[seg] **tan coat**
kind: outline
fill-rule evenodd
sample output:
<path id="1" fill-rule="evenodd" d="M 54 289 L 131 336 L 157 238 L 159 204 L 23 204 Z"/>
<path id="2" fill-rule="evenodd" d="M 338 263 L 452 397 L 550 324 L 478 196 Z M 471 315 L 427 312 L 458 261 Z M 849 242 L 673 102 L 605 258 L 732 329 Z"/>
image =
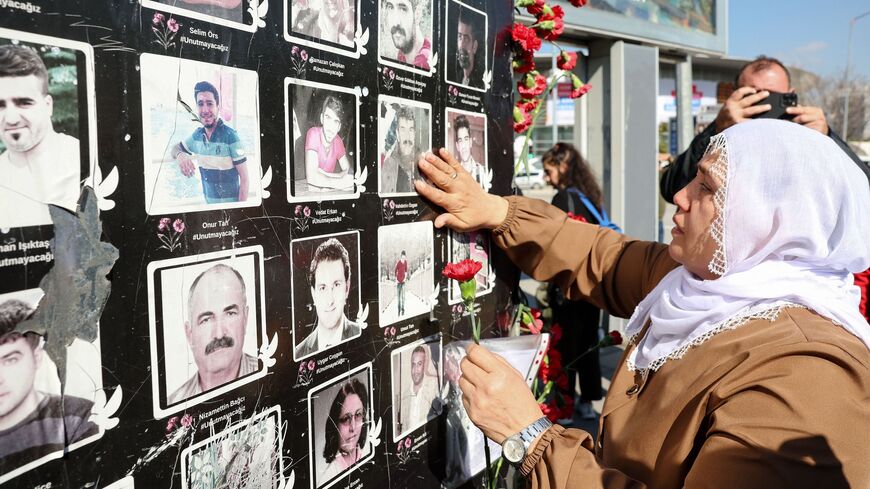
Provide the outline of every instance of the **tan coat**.
<path id="1" fill-rule="evenodd" d="M 584 430 L 553 428 L 546 433 L 523 467 L 533 488 L 759 488 L 870 488 L 870 353 L 865 345 L 848 331 L 804 308 L 785 308 L 775 321 L 753 320 L 733 330 L 722 332 L 687 352 L 681 360 L 670 360 L 645 379 L 626 369 L 623 356 L 605 400 L 596 442 Z M 582 297 L 620 317 L 628 317 L 642 298 L 677 264 L 670 258 L 665 245 L 632 240 L 614 232 L 570 220 L 561 211 L 541 201 L 512 197 L 508 219 L 494 233 L 494 240 L 521 269 L 540 281 L 554 281 L 572 297 Z"/>

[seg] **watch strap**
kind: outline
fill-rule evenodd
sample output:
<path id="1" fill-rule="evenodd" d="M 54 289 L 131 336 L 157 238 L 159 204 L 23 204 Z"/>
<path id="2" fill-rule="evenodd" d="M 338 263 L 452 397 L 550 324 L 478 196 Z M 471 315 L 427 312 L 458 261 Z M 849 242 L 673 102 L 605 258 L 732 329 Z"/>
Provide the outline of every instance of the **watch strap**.
<path id="1" fill-rule="evenodd" d="M 554 425 L 545 431 L 543 435 L 536 445 L 534 449 L 531 453 L 527 453 L 520 465 L 519 470 L 524 477 L 528 477 L 534 468 L 543 456 L 544 452 L 549 446 L 554 438 L 555 438 L 565 431 L 565 428 L 559 425 Z"/>
<path id="2" fill-rule="evenodd" d="M 518 435 L 522 440 L 526 448 L 527 449 L 535 438 L 553 425 L 546 416 L 540 418 L 519 432 Z"/>

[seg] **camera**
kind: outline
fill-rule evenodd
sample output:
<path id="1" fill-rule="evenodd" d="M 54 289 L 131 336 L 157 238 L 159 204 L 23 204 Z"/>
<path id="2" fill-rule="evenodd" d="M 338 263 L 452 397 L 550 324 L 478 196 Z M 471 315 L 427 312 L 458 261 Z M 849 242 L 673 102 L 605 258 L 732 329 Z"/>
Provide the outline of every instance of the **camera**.
<path id="1" fill-rule="evenodd" d="M 754 116 L 754 118 L 768 118 L 790 120 L 795 117 L 785 111 L 787 107 L 794 107 L 798 105 L 798 95 L 795 93 L 790 93 L 770 92 L 768 97 L 753 105 L 759 105 L 770 104 L 772 108 L 768 111 Z"/>

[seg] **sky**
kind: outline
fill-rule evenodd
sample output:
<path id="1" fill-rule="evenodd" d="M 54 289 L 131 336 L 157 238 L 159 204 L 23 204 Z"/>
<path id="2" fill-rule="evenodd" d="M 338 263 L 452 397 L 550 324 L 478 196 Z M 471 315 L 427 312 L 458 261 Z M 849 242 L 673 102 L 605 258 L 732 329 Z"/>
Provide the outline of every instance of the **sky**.
<path id="1" fill-rule="evenodd" d="M 849 20 L 870 10 L 870 0 L 830 0 L 826 2 L 803 0 L 729 0 L 728 25 L 728 56 L 752 58 L 762 54 L 778 58 L 790 66 L 795 66 L 826 76 L 842 76 L 846 66 L 849 25 Z M 860 74 L 870 79 L 870 14 L 855 23 L 852 45 L 852 73 Z"/>

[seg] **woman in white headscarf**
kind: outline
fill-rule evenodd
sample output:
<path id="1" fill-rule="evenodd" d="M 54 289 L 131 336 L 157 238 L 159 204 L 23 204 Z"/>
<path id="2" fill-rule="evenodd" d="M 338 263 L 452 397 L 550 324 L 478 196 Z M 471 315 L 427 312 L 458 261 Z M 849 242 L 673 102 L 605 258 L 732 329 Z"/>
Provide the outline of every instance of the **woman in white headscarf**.
<path id="1" fill-rule="evenodd" d="M 419 164 L 435 186 L 417 182 L 417 191 L 445 209 L 434 224 L 460 230 L 491 228 L 495 241 L 519 267 L 540 281 L 557 281 L 570 297 L 584 298 L 618 316 L 631 317 L 626 329 L 630 341 L 612 380 L 603 409 L 597 442 L 584 431 L 534 423 L 543 415 L 522 380 L 502 359 L 480 347 L 472 347 L 462 365 L 463 400 L 473 421 L 493 440 L 503 444 L 535 488 L 870 488 L 870 327 L 858 311 L 859 294 L 849 274 L 870 267 L 870 194 L 864 176 L 830 139 L 796 124 L 767 120 L 738 124 L 712 139 L 695 179 L 674 198 L 678 208 L 670 246 L 633 240 L 609 230 L 570 220 L 561 211 L 536 200 L 485 195 L 446 151 Z"/>

